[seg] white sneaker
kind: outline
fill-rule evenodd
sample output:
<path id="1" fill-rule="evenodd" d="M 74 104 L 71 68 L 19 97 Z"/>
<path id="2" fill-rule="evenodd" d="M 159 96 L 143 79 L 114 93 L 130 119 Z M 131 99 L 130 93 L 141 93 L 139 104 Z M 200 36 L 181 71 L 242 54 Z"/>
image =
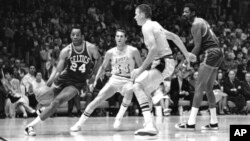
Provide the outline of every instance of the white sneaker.
<path id="1" fill-rule="evenodd" d="M 154 136 L 158 134 L 158 130 L 157 129 L 153 124 L 154 123 L 149 123 L 151 124 L 146 124 L 146 126 L 145 127 L 134 132 L 135 135 L 146 136 L 146 135 L 153 136 Z"/>
<path id="2" fill-rule="evenodd" d="M 115 119 L 115 121 L 113 125 L 114 130 L 115 129 L 119 129 L 120 128 L 122 119 Z"/>
<path id="3" fill-rule="evenodd" d="M 77 124 L 76 124 L 74 125 L 70 128 L 71 133 L 72 132 L 76 132 L 81 131 L 81 126 L 80 126 Z"/>
<path id="4" fill-rule="evenodd" d="M 36 134 L 33 128 L 34 127 L 28 126 L 30 127 L 26 127 L 24 131 L 25 135 L 30 136 L 36 136 Z"/>

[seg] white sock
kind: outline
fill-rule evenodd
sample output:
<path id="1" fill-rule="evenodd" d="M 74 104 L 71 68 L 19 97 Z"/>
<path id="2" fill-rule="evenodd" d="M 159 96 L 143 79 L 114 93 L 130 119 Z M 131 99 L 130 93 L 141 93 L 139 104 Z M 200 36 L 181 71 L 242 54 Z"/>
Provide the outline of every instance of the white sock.
<path id="1" fill-rule="evenodd" d="M 116 119 L 122 119 L 128 107 L 126 107 L 122 105 L 121 105 L 118 113 L 116 117 Z"/>
<path id="2" fill-rule="evenodd" d="M 40 121 L 41 123 L 41 120 L 39 116 L 37 117 L 29 124 L 28 123 L 27 127 L 33 126 L 32 127 L 39 123 Z"/>
<path id="3" fill-rule="evenodd" d="M 188 125 L 191 125 L 196 124 L 196 118 L 199 108 L 192 107 L 191 111 L 188 122 Z"/>
<path id="4" fill-rule="evenodd" d="M 79 126 L 80 126 L 90 117 L 87 116 L 83 113 L 80 118 L 76 124 Z"/>
<path id="5" fill-rule="evenodd" d="M 153 117 L 150 111 L 145 111 L 142 113 L 146 124 L 151 123 L 153 123 Z"/>
<path id="6" fill-rule="evenodd" d="M 211 115 L 210 122 L 211 124 L 215 124 L 218 123 L 216 112 L 216 108 L 212 108 L 208 109 L 210 110 L 210 117 Z"/>

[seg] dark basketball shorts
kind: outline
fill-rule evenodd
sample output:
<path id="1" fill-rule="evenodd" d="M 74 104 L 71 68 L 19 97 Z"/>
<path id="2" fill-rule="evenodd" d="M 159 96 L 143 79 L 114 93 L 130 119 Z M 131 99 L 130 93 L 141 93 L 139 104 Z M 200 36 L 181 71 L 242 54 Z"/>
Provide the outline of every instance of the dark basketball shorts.
<path id="1" fill-rule="evenodd" d="M 219 67 L 223 61 L 224 57 L 224 56 L 223 52 L 221 48 L 215 47 L 217 48 L 211 48 L 206 50 L 205 53 L 205 57 L 203 63 L 205 63 L 207 65 L 214 67 Z"/>
<path id="2" fill-rule="evenodd" d="M 86 84 L 86 80 L 84 79 L 80 81 L 78 79 L 74 79 L 71 75 L 65 74 L 61 74 L 63 75 L 58 76 L 54 83 L 55 93 L 59 93 L 61 91 L 66 87 L 68 86 L 72 86 L 76 88 L 78 91 L 79 94 L 80 92 Z"/>

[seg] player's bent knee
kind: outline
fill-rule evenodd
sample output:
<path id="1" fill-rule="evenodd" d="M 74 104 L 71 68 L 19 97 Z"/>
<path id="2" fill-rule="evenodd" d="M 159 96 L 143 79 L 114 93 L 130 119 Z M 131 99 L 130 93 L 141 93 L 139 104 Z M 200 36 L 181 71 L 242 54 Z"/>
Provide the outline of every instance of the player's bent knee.
<path id="1" fill-rule="evenodd" d="M 135 92 L 142 89 L 142 85 L 139 83 L 135 83 L 133 86 L 133 91 Z"/>
<path id="2" fill-rule="evenodd" d="M 123 103 L 127 105 L 129 105 L 131 103 L 131 99 L 128 99 L 124 98 L 122 102 Z"/>

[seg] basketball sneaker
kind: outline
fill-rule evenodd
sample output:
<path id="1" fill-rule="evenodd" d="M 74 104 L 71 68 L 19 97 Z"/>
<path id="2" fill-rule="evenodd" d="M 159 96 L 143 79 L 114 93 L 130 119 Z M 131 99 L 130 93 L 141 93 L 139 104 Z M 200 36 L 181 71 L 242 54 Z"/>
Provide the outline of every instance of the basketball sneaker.
<path id="1" fill-rule="evenodd" d="M 154 136 L 158 134 L 158 130 L 157 129 L 154 125 L 153 123 L 147 123 L 149 124 L 145 124 L 144 128 L 138 130 L 134 132 L 134 135 L 147 136 L 147 135 L 150 136 Z"/>
<path id="2" fill-rule="evenodd" d="M 121 125 L 122 118 L 118 119 L 115 119 L 115 121 L 113 125 L 114 130 L 115 129 L 119 129 Z"/>
<path id="3" fill-rule="evenodd" d="M 209 123 L 211 124 L 205 125 L 207 126 L 202 126 L 201 129 L 204 130 L 218 130 L 219 129 L 218 124 L 219 123 L 213 124 Z"/>
<path id="4" fill-rule="evenodd" d="M 168 109 L 164 109 L 163 114 L 164 112 L 164 116 L 169 116 L 171 113 L 172 109 L 166 108 Z"/>
<path id="5" fill-rule="evenodd" d="M 36 136 L 36 134 L 32 126 L 28 126 L 30 127 L 26 127 L 24 133 L 26 134 L 24 135 L 31 136 Z"/>
<path id="6" fill-rule="evenodd" d="M 182 130 L 192 130 L 190 131 L 195 130 L 195 123 L 194 125 L 190 125 L 187 123 L 178 123 L 180 124 L 176 124 L 175 127 L 176 128 Z"/>
<path id="7" fill-rule="evenodd" d="M 70 128 L 71 133 L 72 132 L 76 132 L 81 131 L 81 126 L 80 126 L 77 124 L 76 124 L 74 125 Z"/>

